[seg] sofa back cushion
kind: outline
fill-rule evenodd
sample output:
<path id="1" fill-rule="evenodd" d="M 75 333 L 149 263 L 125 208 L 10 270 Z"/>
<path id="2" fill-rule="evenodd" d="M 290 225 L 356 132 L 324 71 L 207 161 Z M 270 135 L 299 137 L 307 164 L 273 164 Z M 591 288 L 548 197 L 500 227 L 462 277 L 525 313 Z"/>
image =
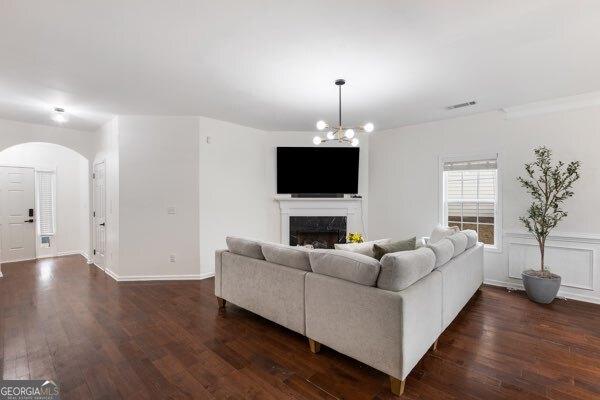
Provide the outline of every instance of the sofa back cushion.
<path id="1" fill-rule="evenodd" d="M 262 253 L 266 261 L 282 265 L 289 267 L 307 271 L 311 271 L 309 256 L 309 249 L 301 246 L 294 246 L 296 247 L 272 243 L 263 243 L 261 246 Z"/>
<path id="2" fill-rule="evenodd" d="M 372 257 L 354 252 L 339 250 L 314 250 L 309 253 L 310 263 L 313 271 L 316 273 L 330 276 L 368 286 L 375 286 L 380 269 L 380 262 Z"/>
<path id="3" fill-rule="evenodd" d="M 261 247 L 261 242 L 254 240 L 237 237 L 226 237 L 226 241 L 228 250 L 232 253 L 249 257 L 257 259 L 264 260 L 264 258 Z"/>
<path id="4" fill-rule="evenodd" d="M 462 232 L 458 232 L 450 236 L 448 236 L 448 239 L 453 243 L 454 249 L 453 257 L 455 257 L 461 254 L 465 251 L 467 247 L 468 239 L 466 234 Z"/>
<path id="5" fill-rule="evenodd" d="M 377 243 L 373 245 L 374 258 L 380 260 L 385 254 L 398 252 L 403 251 L 414 250 L 416 247 L 416 237 L 412 237 L 412 238 L 404 240 L 391 242 L 386 244 L 377 244 Z"/>
<path id="6" fill-rule="evenodd" d="M 367 242 L 359 243 L 353 243 L 335 244 L 334 246 L 336 250 L 342 250 L 349 251 L 365 255 L 374 258 L 375 256 L 373 246 L 374 248 L 374 244 L 385 244 L 390 243 L 393 239 L 388 238 L 386 239 L 381 239 Z"/>
<path id="7" fill-rule="evenodd" d="M 428 244 L 433 244 L 457 232 L 459 232 L 459 228 L 454 226 L 452 227 L 438 225 L 436 228 L 434 228 L 431 234 L 429 239 Z"/>
<path id="8" fill-rule="evenodd" d="M 476 245 L 478 241 L 478 235 L 476 231 L 474 230 L 464 230 L 460 232 L 464 233 L 467 237 L 467 244 L 466 249 L 468 249 Z"/>
<path id="9" fill-rule="evenodd" d="M 384 254 L 381 260 L 381 270 L 377 282 L 377 287 L 385 290 L 394 291 L 399 291 L 408 287 L 430 273 L 434 269 L 436 258 L 434 253 L 430 248 L 424 247 L 415 250 Z"/>
<path id="10" fill-rule="evenodd" d="M 454 251 L 454 245 L 449 239 L 445 238 L 433 243 L 429 243 L 427 247 L 431 249 L 435 255 L 436 258 L 435 267 L 436 268 L 446 263 L 453 257 Z"/>

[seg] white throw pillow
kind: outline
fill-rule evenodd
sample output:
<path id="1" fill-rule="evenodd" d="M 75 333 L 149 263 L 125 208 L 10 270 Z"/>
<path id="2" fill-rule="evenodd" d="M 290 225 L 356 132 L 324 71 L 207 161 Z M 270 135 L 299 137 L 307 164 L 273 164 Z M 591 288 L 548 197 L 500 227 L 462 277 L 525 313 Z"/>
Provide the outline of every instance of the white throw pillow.
<path id="1" fill-rule="evenodd" d="M 454 226 L 455 227 L 451 227 L 438 225 L 436 228 L 434 228 L 431 234 L 429 239 L 428 244 L 433 244 L 441 240 L 442 239 L 452 235 L 455 233 L 459 232 L 459 228 Z"/>
<path id="2" fill-rule="evenodd" d="M 391 237 L 386 239 L 381 239 L 367 242 L 359 243 L 355 243 L 335 244 L 334 247 L 337 250 L 343 250 L 361 254 L 375 258 L 375 255 L 373 249 L 373 244 L 387 244 L 392 241 Z"/>

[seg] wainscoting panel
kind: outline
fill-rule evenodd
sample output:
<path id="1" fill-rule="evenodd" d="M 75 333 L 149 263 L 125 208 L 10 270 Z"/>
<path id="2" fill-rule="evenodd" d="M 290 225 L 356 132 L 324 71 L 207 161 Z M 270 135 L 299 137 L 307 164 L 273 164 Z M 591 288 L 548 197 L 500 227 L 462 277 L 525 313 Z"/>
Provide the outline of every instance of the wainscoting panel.
<path id="1" fill-rule="evenodd" d="M 549 237 L 546 243 L 545 263 L 551 271 L 562 277 L 561 291 L 569 291 L 574 289 L 581 295 L 586 291 L 594 291 L 599 290 L 599 273 L 600 237 L 592 235 L 574 234 L 557 234 Z M 538 245 L 533 236 L 527 233 L 513 232 L 505 234 L 506 242 L 508 246 L 508 262 L 509 278 L 521 280 L 521 271 L 533 268 L 539 269 L 540 257 Z"/>

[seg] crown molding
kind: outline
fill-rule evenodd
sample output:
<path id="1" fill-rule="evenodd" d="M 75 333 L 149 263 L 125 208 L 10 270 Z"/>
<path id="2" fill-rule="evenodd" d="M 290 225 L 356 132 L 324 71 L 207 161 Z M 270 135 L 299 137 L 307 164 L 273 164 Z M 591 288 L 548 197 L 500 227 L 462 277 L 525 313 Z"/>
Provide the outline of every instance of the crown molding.
<path id="1" fill-rule="evenodd" d="M 600 106 L 600 91 L 598 92 L 593 92 L 572 96 L 562 97 L 550 100 L 535 102 L 517 106 L 502 108 L 506 119 L 513 119 L 536 115 L 572 110 L 598 106 Z"/>

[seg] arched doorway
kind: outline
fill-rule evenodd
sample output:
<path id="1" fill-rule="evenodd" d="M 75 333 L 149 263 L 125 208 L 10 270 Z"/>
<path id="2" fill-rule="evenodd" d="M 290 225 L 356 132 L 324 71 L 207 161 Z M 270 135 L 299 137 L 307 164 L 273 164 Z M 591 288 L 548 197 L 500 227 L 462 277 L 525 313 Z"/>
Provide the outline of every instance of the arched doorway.
<path id="1" fill-rule="evenodd" d="M 14 145 L 0 151 L 0 196 L 4 196 L 0 208 L 0 262 L 13 262 L 27 259 L 79 254 L 90 260 L 91 237 L 90 220 L 91 211 L 90 164 L 88 159 L 75 150 L 58 144 L 42 142 L 30 142 Z"/>

